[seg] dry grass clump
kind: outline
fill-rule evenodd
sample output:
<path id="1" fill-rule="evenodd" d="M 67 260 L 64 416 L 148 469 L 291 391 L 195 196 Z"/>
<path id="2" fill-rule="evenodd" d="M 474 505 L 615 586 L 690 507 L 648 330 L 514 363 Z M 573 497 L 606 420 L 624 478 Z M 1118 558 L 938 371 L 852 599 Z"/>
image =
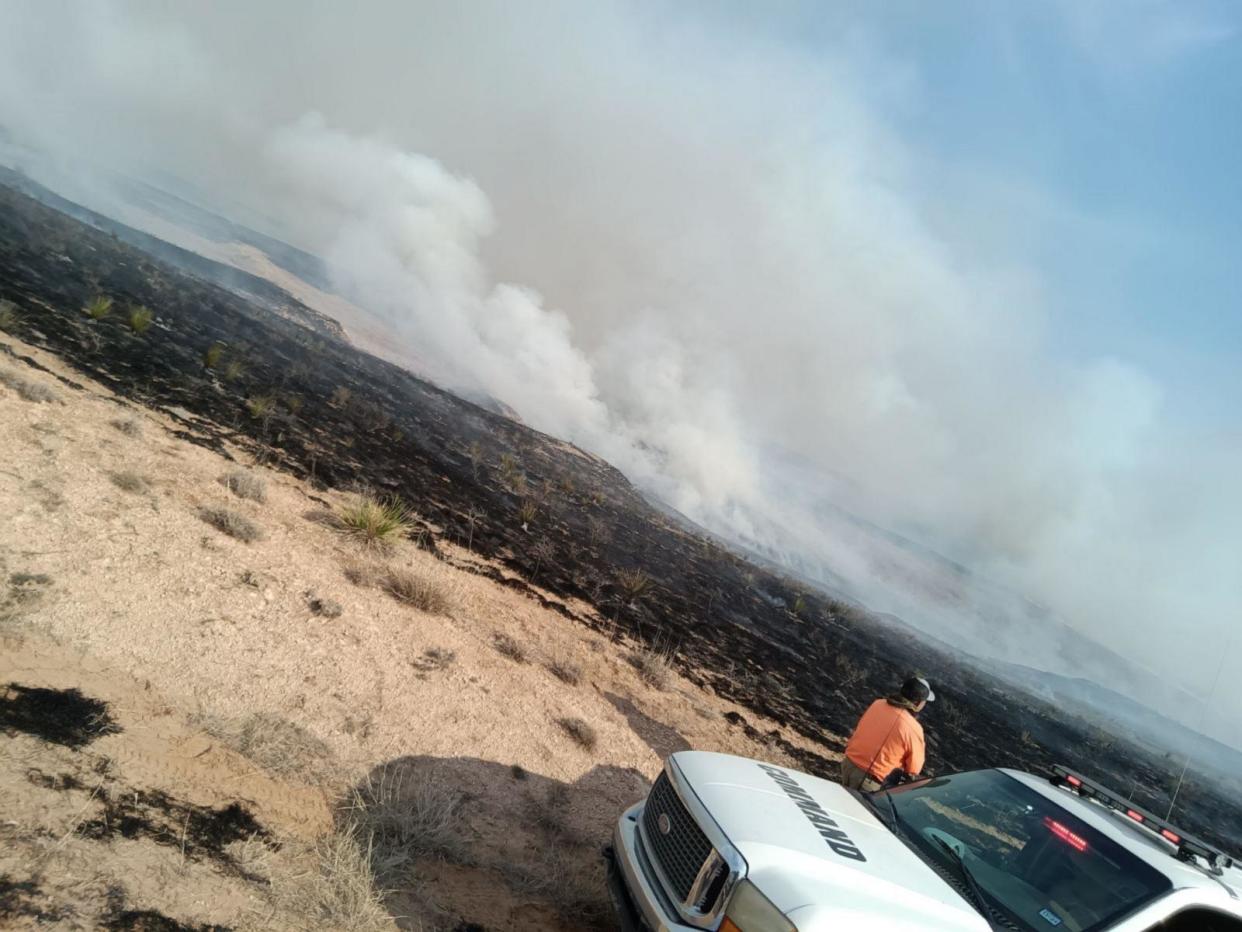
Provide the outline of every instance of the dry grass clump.
<path id="1" fill-rule="evenodd" d="M 372 872 L 373 850 L 370 841 L 351 823 L 317 840 L 313 851 L 318 870 L 297 875 L 288 883 L 273 883 L 277 901 L 289 912 L 306 918 L 309 928 L 333 930 L 337 932 L 387 932 L 393 928 L 392 919 L 385 905 L 383 890 L 377 887 Z"/>
<path id="2" fill-rule="evenodd" d="M 150 483 L 148 479 L 137 472 L 126 470 L 111 473 L 109 477 L 115 487 L 132 494 L 146 494 L 150 489 Z"/>
<path id="3" fill-rule="evenodd" d="M 248 518 L 237 512 L 227 508 L 216 506 L 208 506 L 200 509 L 199 514 L 201 519 L 223 533 L 247 543 L 258 541 L 264 539 L 265 535 L 262 529 Z"/>
<path id="4" fill-rule="evenodd" d="M 373 588 L 378 586 L 386 573 L 386 567 L 379 563 L 352 559 L 344 562 L 342 566 L 342 570 L 347 580 L 354 585 L 363 588 Z"/>
<path id="5" fill-rule="evenodd" d="M 137 437 L 141 435 L 142 429 L 141 421 L 135 417 L 127 417 L 110 421 L 111 426 L 120 432 L 130 437 Z"/>
<path id="6" fill-rule="evenodd" d="M 574 658 L 563 652 L 558 652 L 549 658 L 546 664 L 547 669 L 555 676 L 563 682 L 570 685 L 578 685 L 582 678 L 583 671 L 581 666 Z"/>
<path id="7" fill-rule="evenodd" d="M 381 500 L 365 494 L 337 510 L 334 517 L 335 528 L 346 537 L 372 549 L 386 550 L 397 540 L 409 533 L 413 526 L 409 510 L 399 498 L 394 497 Z"/>
<path id="8" fill-rule="evenodd" d="M 267 482 L 262 477 L 243 469 L 237 469 L 227 472 L 218 479 L 219 483 L 235 495 L 241 498 L 261 503 L 266 502 Z"/>
<path id="9" fill-rule="evenodd" d="M 390 596 L 401 603 L 434 615 L 449 615 L 455 605 L 455 594 L 444 575 L 424 568 L 411 567 L 407 568 L 390 568 L 380 577 L 379 586 Z"/>
<path id="10" fill-rule="evenodd" d="M 557 724 L 578 744 L 588 751 L 593 750 L 596 746 L 598 738 L 597 733 L 594 728 L 582 719 L 574 717 L 566 717 L 557 720 Z"/>
<path id="11" fill-rule="evenodd" d="M 504 656 L 519 663 L 524 663 L 528 660 L 527 650 L 523 644 L 508 634 L 500 633 L 495 635 L 493 643 L 496 650 Z"/>
<path id="12" fill-rule="evenodd" d="M 381 886 L 395 886 L 408 877 L 410 869 L 419 858 L 438 857 L 461 863 L 468 859 L 461 808 L 464 797 L 443 775 L 434 769 L 416 770 L 396 764 L 381 767 L 352 790 L 340 807 L 338 821 L 341 829 L 359 839 L 368 852 L 372 874 Z"/>
<path id="13" fill-rule="evenodd" d="M 199 723 L 204 730 L 261 767 L 279 776 L 321 780 L 329 779 L 332 774 L 333 755 L 327 744 L 297 724 L 270 713 L 259 712 L 237 721 L 199 717 Z"/>
<path id="14" fill-rule="evenodd" d="M 643 682 L 655 689 L 662 690 L 667 689 L 670 683 L 672 674 L 671 653 L 652 648 L 633 651 L 627 659 L 631 666 L 636 670 Z"/>
<path id="15" fill-rule="evenodd" d="M 24 400 L 39 403 L 50 403 L 58 400 L 57 393 L 45 385 L 39 382 L 32 381 L 10 370 L 0 368 L 0 383 L 16 393 Z"/>

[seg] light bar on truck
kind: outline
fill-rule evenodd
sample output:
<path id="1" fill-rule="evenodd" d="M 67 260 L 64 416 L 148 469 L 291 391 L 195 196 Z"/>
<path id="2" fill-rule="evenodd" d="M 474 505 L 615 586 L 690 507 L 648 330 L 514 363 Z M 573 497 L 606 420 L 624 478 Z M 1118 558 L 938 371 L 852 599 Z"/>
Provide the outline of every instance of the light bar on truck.
<path id="1" fill-rule="evenodd" d="M 1111 790 L 1061 765 L 1055 765 L 1050 780 L 1054 786 L 1064 787 L 1075 792 L 1080 796 L 1094 800 L 1147 828 L 1176 847 L 1176 855 L 1183 860 L 1190 860 L 1194 857 L 1202 858 L 1213 870 L 1218 871 L 1233 865 L 1234 859 L 1222 851 L 1130 802 Z"/>

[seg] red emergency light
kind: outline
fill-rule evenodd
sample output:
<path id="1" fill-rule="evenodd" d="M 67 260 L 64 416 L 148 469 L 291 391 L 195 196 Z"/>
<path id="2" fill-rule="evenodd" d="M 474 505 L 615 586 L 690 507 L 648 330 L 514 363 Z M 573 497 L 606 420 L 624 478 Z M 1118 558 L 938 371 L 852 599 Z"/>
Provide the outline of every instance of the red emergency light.
<path id="1" fill-rule="evenodd" d="M 1218 874 L 1234 864 L 1234 859 L 1219 849 L 1189 834 L 1104 786 L 1062 765 L 1052 767 L 1051 783 L 1055 786 L 1068 788 L 1079 796 L 1102 805 L 1146 828 L 1174 846 L 1177 857 L 1183 860 L 1203 859 L 1212 872 Z M 1086 850 L 1086 841 L 1072 832 L 1062 824 L 1050 819 L 1044 819 L 1049 830 L 1079 850 Z M 1081 843 L 1081 848 L 1073 839 Z"/>
<path id="2" fill-rule="evenodd" d="M 1087 841 L 1066 826 L 1050 817 L 1044 817 L 1044 823 L 1054 835 L 1067 843 L 1080 852 L 1085 852 L 1088 847 Z"/>

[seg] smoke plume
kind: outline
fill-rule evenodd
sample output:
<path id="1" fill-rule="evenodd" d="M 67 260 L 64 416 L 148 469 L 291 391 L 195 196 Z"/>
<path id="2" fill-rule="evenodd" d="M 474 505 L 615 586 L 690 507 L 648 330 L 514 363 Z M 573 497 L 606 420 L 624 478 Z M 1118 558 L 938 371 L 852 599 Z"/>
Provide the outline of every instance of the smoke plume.
<path id="1" fill-rule="evenodd" d="M 975 248 L 1004 218 L 980 228 L 936 202 L 935 179 L 882 114 L 918 104 L 918 77 L 864 41 L 808 50 L 698 8 L 565 3 L 377 4 L 38 4 L 0 8 L 0 123 L 20 142 L 148 179 L 177 178 L 193 184 L 200 200 L 325 257 L 341 292 L 381 316 L 442 383 L 499 398 L 531 425 L 595 450 L 695 520 L 821 575 L 832 572 L 877 607 L 893 609 L 967 648 L 995 613 L 1028 611 L 971 590 L 928 598 L 944 581 L 919 577 L 928 564 L 878 544 L 847 511 L 952 556 L 980 575 L 1046 605 L 1073 626 L 1194 691 L 1216 656 L 1239 593 L 1239 439 L 1189 432 L 1153 376 L 1117 357 L 1073 358 L 1050 345 L 1051 312 L 1040 268 L 1022 255 Z M 987 645 L 986 654 L 1064 663 L 1034 635 L 1027 644 Z M 1236 744 L 1239 707 L 1232 699 L 1202 723 Z M 91 195 L 85 175 L 59 179 Z"/>

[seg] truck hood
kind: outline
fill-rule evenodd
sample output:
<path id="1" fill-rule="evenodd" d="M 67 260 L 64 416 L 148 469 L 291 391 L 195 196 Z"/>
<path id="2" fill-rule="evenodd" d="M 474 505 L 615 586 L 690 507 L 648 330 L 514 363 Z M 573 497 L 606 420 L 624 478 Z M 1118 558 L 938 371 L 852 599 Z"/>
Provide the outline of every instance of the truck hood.
<path id="1" fill-rule="evenodd" d="M 747 863 L 749 880 L 800 928 L 852 928 L 851 918 L 874 932 L 893 932 L 915 928 L 929 932 L 989 931 L 990 924 L 874 816 L 870 810 L 841 785 L 782 768 L 730 755 L 693 751 L 674 754 L 669 761 Z"/>

